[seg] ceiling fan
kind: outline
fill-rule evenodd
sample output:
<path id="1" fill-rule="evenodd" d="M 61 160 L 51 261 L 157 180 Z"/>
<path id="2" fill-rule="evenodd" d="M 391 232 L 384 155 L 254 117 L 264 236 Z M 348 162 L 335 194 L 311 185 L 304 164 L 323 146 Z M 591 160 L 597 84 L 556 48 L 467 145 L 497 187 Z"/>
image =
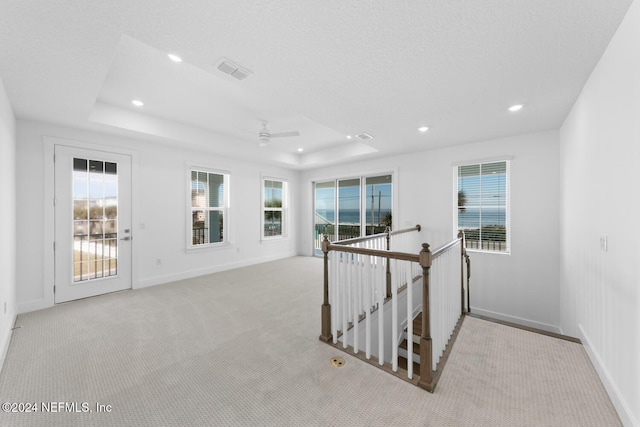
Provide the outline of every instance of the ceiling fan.
<path id="1" fill-rule="evenodd" d="M 270 133 L 267 127 L 269 122 L 263 121 L 262 128 L 258 134 L 260 147 L 264 147 L 268 145 L 271 138 L 284 137 L 289 137 L 298 136 L 301 134 L 297 131 L 293 131 L 274 133 Z"/>

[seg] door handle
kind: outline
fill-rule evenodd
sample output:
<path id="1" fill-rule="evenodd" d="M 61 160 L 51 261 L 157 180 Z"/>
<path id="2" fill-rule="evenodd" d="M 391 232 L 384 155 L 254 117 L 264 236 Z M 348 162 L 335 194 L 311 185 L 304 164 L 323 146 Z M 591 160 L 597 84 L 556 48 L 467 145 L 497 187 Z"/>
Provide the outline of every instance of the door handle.
<path id="1" fill-rule="evenodd" d="M 128 241 L 132 240 L 132 237 L 131 236 L 127 236 L 122 238 L 119 240 Z"/>

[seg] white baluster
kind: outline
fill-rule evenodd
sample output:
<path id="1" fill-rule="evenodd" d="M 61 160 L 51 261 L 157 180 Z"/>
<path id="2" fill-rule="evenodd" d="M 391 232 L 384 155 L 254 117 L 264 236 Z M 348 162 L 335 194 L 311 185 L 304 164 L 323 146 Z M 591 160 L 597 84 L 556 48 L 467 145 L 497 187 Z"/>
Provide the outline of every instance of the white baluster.
<path id="1" fill-rule="evenodd" d="M 406 280 L 407 274 L 407 269 L 408 265 L 407 262 L 403 261 L 402 263 L 401 261 L 402 269 L 401 267 L 402 273 L 401 271 L 402 277 L 400 281 L 401 285 L 409 285 L 408 281 Z"/>
<path id="2" fill-rule="evenodd" d="M 436 258 L 433 262 L 431 270 L 431 277 L 433 280 L 431 286 L 431 294 L 432 296 L 430 310 L 432 339 L 433 343 L 432 350 L 432 368 L 434 371 L 437 364 L 437 357 L 440 344 L 440 340 L 439 336 L 440 332 L 439 328 L 440 320 L 440 306 L 439 302 L 440 298 L 440 283 L 439 279 L 441 263 L 440 262 L 440 258 Z"/>
<path id="3" fill-rule="evenodd" d="M 366 357 L 369 361 L 371 357 L 371 293 L 372 295 L 371 288 L 371 257 L 367 255 L 363 256 L 364 272 L 364 280 L 363 278 L 364 286 L 364 298 L 365 302 L 364 306 L 365 312 L 365 352 Z"/>
<path id="4" fill-rule="evenodd" d="M 398 308 L 397 287 L 392 285 L 392 344 L 392 370 L 397 373 L 398 365 Z M 397 264 L 396 260 L 390 260 L 392 261 L 391 265 L 392 269 L 397 270 L 396 265 Z"/>
<path id="5" fill-rule="evenodd" d="M 443 262 L 443 258 L 441 257 L 437 260 L 439 261 L 438 266 L 437 272 L 438 280 L 438 297 L 436 300 L 438 317 L 437 318 L 437 326 L 436 324 L 438 335 L 438 345 L 439 346 L 435 347 L 436 353 L 435 359 L 439 360 L 440 353 L 442 346 L 442 334 L 443 312 L 443 300 L 444 296 L 443 289 L 443 271 L 444 267 Z"/>
<path id="6" fill-rule="evenodd" d="M 347 260 L 347 280 L 346 284 L 347 288 L 347 298 L 345 302 L 347 309 L 347 322 L 350 323 L 353 321 L 352 302 L 352 290 L 353 268 L 353 255 L 350 253 L 345 253 Z"/>
<path id="7" fill-rule="evenodd" d="M 413 288 L 411 284 L 411 277 L 406 278 L 408 285 L 406 290 L 407 294 L 407 364 L 408 378 L 412 380 L 413 374 L 413 307 Z M 409 277 L 411 274 L 409 268 Z"/>
<path id="8" fill-rule="evenodd" d="M 386 272 L 383 263 L 383 258 L 379 257 L 374 257 L 377 263 L 376 276 L 376 280 L 378 299 L 378 350 L 379 364 L 384 365 L 384 310 L 383 308 L 386 290 L 385 279 Z"/>
<path id="9" fill-rule="evenodd" d="M 374 302 L 374 306 L 377 310 L 378 306 L 379 292 L 378 286 L 377 267 L 378 257 L 376 256 L 372 256 L 371 259 L 372 264 L 371 267 L 371 277 L 373 285 Z"/>
<path id="10" fill-rule="evenodd" d="M 338 310 L 337 296 L 338 270 L 338 263 L 336 255 L 336 251 L 329 251 L 329 264 L 330 268 L 329 281 L 329 293 L 330 303 L 333 308 L 331 311 L 331 328 L 333 343 L 337 345 L 338 333 L 338 316 L 337 318 Z"/>
<path id="11" fill-rule="evenodd" d="M 359 334 L 360 294 L 359 289 L 360 285 L 359 262 L 359 255 L 355 254 L 354 255 L 355 279 L 353 285 L 353 307 L 354 317 L 353 321 L 354 327 L 354 341 L 353 346 L 355 355 L 359 352 Z"/>
<path id="12" fill-rule="evenodd" d="M 342 264 L 341 291 L 342 322 L 342 328 L 343 348 L 348 348 L 348 303 L 347 299 L 348 295 L 348 282 L 349 278 L 347 273 L 349 272 L 348 267 L 348 253 L 342 252 Z"/>

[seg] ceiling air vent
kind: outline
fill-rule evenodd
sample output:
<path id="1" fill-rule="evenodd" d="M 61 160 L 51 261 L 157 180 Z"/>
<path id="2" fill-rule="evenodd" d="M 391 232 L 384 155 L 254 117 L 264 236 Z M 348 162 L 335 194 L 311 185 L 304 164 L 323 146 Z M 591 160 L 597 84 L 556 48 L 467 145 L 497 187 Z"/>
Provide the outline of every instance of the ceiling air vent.
<path id="1" fill-rule="evenodd" d="M 373 139 L 373 136 L 365 132 L 355 135 L 355 136 L 361 140 L 365 141 Z"/>
<path id="2" fill-rule="evenodd" d="M 240 66 L 225 58 L 224 58 L 218 62 L 217 67 L 219 70 L 239 80 L 243 80 L 251 74 L 251 71 L 247 70 L 247 69 Z"/>

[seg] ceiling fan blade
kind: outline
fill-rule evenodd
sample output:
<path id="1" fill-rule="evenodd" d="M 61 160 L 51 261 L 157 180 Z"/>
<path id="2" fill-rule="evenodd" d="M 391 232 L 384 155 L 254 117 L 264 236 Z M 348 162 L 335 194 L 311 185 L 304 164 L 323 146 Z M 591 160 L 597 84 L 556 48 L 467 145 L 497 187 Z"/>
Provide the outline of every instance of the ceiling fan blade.
<path id="1" fill-rule="evenodd" d="M 271 132 L 270 137 L 289 137 L 298 136 L 301 134 L 297 131 L 292 131 L 288 132 L 272 133 Z"/>

